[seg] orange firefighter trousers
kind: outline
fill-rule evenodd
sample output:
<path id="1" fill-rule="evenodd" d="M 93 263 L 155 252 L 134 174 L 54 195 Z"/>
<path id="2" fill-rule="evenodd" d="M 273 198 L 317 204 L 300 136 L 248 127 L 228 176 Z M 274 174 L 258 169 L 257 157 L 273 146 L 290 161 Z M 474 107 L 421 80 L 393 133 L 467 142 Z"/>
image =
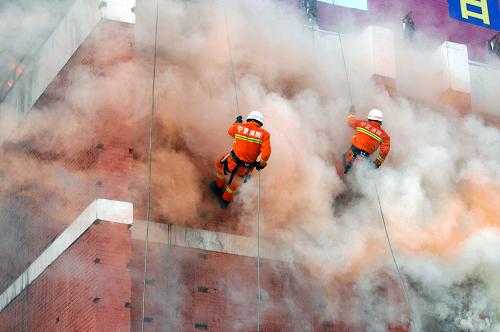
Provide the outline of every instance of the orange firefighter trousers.
<path id="1" fill-rule="evenodd" d="M 226 186 L 223 193 L 222 198 L 226 201 L 231 202 L 237 189 L 243 182 L 245 176 L 252 171 L 247 168 L 240 166 L 237 171 L 232 180 L 231 184 Z M 222 189 L 226 183 L 226 177 L 230 178 L 232 172 L 237 165 L 231 157 L 229 156 L 227 160 L 229 173 L 226 176 L 224 173 L 224 164 L 220 161 L 227 157 L 224 155 L 216 160 L 216 183 L 219 188 Z"/>
<path id="2" fill-rule="evenodd" d="M 357 154 L 353 151 L 353 146 L 351 148 L 341 155 L 340 159 L 337 160 L 336 167 L 337 173 L 339 177 L 343 178 L 355 164 L 360 162 L 363 160 L 370 160 L 368 154 L 363 155 L 364 152 Z"/>

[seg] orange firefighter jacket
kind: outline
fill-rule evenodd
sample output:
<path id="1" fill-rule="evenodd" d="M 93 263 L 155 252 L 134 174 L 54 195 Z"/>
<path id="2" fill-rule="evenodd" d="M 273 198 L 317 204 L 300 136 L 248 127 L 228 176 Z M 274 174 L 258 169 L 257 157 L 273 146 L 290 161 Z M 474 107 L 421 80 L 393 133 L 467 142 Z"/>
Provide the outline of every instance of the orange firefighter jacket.
<path id="1" fill-rule="evenodd" d="M 251 163 L 256 161 L 258 156 L 261 155 L 261 165 L 265 165 L 269 159 L 271 153 L 270 134 L 264 129 L 258 126 L 256 123 L 251 121 L 246 123 L 235 123 L 230 126 L 228 130 L 229 135 L 235 138 L 232 149 L 238 158 L 246 162 Z"/>
<path id="2" fill-rule="evenodd" d="M 375 160 L 375 164 L 379 166 L 383 163 L 390 150 L 390 137 L 381 126 L 378 122 L 356 119 L 354 113 L 350 112 L 348 116 L 348 125 L 356 130 L 352 138 L 352 145 L 370 154 L 374 153 L 380 146 L 379 154 Z"/>

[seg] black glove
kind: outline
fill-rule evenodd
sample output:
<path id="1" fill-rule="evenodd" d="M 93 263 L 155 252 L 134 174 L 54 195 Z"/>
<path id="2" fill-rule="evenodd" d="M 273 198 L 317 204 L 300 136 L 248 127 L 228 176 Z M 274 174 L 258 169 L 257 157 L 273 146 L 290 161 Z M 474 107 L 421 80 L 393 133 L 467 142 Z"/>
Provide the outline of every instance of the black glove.
<path id="1" fill-rule="evenodd" d="M 262 165 L 259 163 L 254 167 L 258 170 L 256 171 L 259 171 L 263 169 L 268 165 L 266 164 Z"/>
<path id="2" fill-rule="evenodd" d="M 354 105 L 351 105 L 350 109 L 349 110 L 350 113 L 356 113 L 356 109 Z"/>
<path id="3" fill-rule="evenodd" d="M 236 118 L 236 121 L 234 122 L 238 123 L 242 123 L 243 121 L 243 117 L 240 115 L 239 114 Z"/>

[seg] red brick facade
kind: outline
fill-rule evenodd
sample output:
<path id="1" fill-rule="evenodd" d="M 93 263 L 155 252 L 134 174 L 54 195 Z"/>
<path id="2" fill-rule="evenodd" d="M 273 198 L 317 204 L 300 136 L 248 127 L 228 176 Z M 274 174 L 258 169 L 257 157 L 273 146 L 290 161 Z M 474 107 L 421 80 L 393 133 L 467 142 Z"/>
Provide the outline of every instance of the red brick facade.
<path id="1" fill-rule="evenodd" d="M 105 222 L 100 222 L 93 225 L 38 278 L 6 307 L 0 314 L 0 331 L 130 331 L 131 280 L 128 266 L 131 253 L 131 237 L 128 225 Z"/>
<path id="2" fill-rule="evenodd" d="M 0 200 L 4 206 L 0 218 L 0 232 L 11 234 L 11 241 L 0 252 L 0 260 L 8 267 L 0 276 L 0 293 L 9 285 L 88 204 L 97 198 L 131 201 L 129 189 L 132 178 L 132 143 L 135 134 L 130 119 L 135 108 L 130 103 L 132 94 L 126 87 L 117 83 L 117 66 L 124 65 L 133 58 L 133 25 L 102 20 L 71 58 L 23 120 L 13 136 L 1 146 L 0 172 L 6 174 L 10 181 L 3 181 L 0 187 Z M 129 98 L 102 97 L 103 83 L 120 86 L 121 92 Z M 84 90 L 87 98 L 102 98 L 106 102 L 88 102 L 77 95 L 74 99 L 75 90 Z M 79 137 L 68 137 L 68 131 L 63 128 L 56 130 L 50 129 L 50 125 L 76 127 L 71 134 Z M 93 84 L 87 85 L 88 81 L 79 82 L 75 77 L 89 75 Z M 26 171 L 18 175 L 20 168 Z M 94 109 L 101 104 L 103 109 Z"/>
<path id="3" fill-rule="evenodd" d="M 94 225 L 36 280 L 0 313 L 0 331 L 139 331 L 142 323 L 142 305 L 144 254 L 144 242 L 131 240 L 127 225 L 102 222 Z M 145 331 L 255 331 L 257 315 L 257 275 L 255 258 L 192 249 L 172 248 L 162 244 L 149 243 L 145 315 Z M 70 205 L 63 210 L 56 206 L 54 210 L 66 212 L 54 218 L 25 218 L 28 238 L 43 237 L 7 280 L 0 280 L 1 287 L 9 284 L 23 266 L 34 259 L 56 234 L 60 233 L 71 219 L 70 214 L 80 212 L 89 201 L 97 197 L 133 201 L 136 208 L 136 217 L 145 217 L 145 191 L 134 195 L 130 191 L 134 179 L 146 184 L 144 174 L 134 168 L 134 150 L 145 148 L 132 145 L 137 141 L 136 128 L 130 118 L 134 118 L 133 97 L 120 100 L 115 99 L 100 110 L 98 119 L 89 119 L 95 131 L 89 145 L 80 155 L 70 158 L 74 172 L 82 175 L 82 185 L 69 196 Z M 358 331 L 365 328 L 342 323 L 343 318 L 329 315 L 322 301 L 303 283 L 296 280 L 293 272 L 298 268 L 282 262 L 262 260 L 262 331 L 347 331 L 354 328 Z M 106 77 L 116 64 L 133 60 L 133 30 L 129 25 L 101 20 L 96 30 L 80 48 L 40 99 L 38 106 L 50 106 L 52 101 L 64 95 L 72 69 L 82 65 Z M 203 228 L 221 228 L 219 221 L 227 215 L 204 215 Z M 44 220 L 56 224 L 48 231 L 39 229 Z M 380 83 L 391 90 L 393 82 L 381 78 Z M 26 149 L 22 152 L 34 159 L 41 157 Z M 37 212 L 43 215 L 44 202 L 39 202 Z M 132 92 L 126 87 L 120 87 L 124 96 Z M 234 232 L 231 225 L 226 225 L 225 231 Z M 110 38 L 118 43 L 105 43 Z M 91 86 L 94 91 L 101 86 Z M 400 331 L 409 330 L 403 326 Z M 144 134 L 144 126 L 139 131 Z"/>
<path id="4" fill-rule="evenodd" d="M 255 258 L 227 254 L 194 249 L 171 247 L 165 244 L 149 243 L 145 314 L 145 331 L 256 331 L 257 323 L 257 267 Z M 262 300 L 260 305 L 261 315 L 261 330 L 266 332 L 277 331 L 333 331 L 337 332 L 352 331 L 367 331 L 364 323 L 345 323 L 345 316 L 335 316 L 326 303 L 336 301 L 328 289 L 322 289 L 315 279 L 300 273 L 298 265 L 263 259 L 261 263 L 261 278 Z M 134 240 L 134 250 L 132 264 L 133 276 L 132 309 L 132 323 L 133 331 L 140 331 L 142 316 L 142 287 L 143 275 L 139 268 L 143 266 L 143 242 Z M 386 282 L 381 294 L 404 307 L 398 284 L 394 282 Z M 353 302 L 352 286 L 345 286 L 337 301 L 342 304 L 341 312 L 351 310 Z M 387 331 L 409 331 L 408 323 L 389 326 Z"/>

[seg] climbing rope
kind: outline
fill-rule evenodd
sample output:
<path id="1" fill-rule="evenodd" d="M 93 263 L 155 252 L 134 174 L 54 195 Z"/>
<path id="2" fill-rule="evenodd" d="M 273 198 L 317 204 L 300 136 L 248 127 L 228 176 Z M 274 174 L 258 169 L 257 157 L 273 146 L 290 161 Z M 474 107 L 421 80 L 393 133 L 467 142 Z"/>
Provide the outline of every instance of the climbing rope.
<path id="1" fill-rule="evenodd" d="M 405 280 L 399 268 L 394 252 L 384 216 L 379 194 L 376 182 L 375 183 L 375 190 L 379 208 L 388 246 L 392 257 L 393 263 L 397 272 L 399 280 L 400 286 L 402 290 L 410 312 L 410 321 L 411 329 L 414 330 L 413 325 L 413 312 L 408 291 Z M 340 32 L 338 32 L 342 58 L 346 79 L 348 86 L 349 100 L 350 98 L 351 105 L 354 105 L 352 97 L 350 80 L 347 68 L 346 58 L 344 52 L 342 40 L 342 36 Z M 335 9 L 334 13 L 337 22 L 339 22 L 336 11 Z"/>
<path id="2" fill-rule="evenodd" d="M 346 79 L 347 81 L 348 93 L 351 105 L 354 105 L 352 96 L 351 87 L 350 81 L 347 69 L 347 65 L 346 60 L 344 53 L 343 45 L 342 40 L 342 36 L 340 32 L 338 34 L 339 38 L 339 42 L 341 50 L 341 52 L 343 63 Z"/>
<path id="3" fill-rule="evenodd" d="M 260 262 L 260 202 L 261 188 L 260 184 L 261 178 L 260 172 L 258 172 L 258 185 L 257 208 L 257 276 L 258 288 L 258 292 L 257 297 L 258 295 L 257 318 L 257 332 L 260 332 L 260 324 L 261 326 L 260 317 L 261 294 L 261 285 Z"/>
<path id="4" fill-rule="evenodd" d="M 378 191 L 377 185 L 375 182 L 375 188 L 379 209 L 388 245 L 393 262 L 399 278 L 401 288 L 402 288 L 408 307 L 410 311 L 410 324 L 413 331 L 413 321 L 412 314 L 413 312 L 408 291 L 405 280 L 399 268 L 393 249 L 388 231 L 380 200 L 379 192 Z"/>
<path id="5" fill-rule="evenodd" d="M 260 211 L 261 179 L 260 172 L 258 172 L 258 184 L 257 207 L 256 234 L 257 240 L 257 296 L 257 332 L 261 331 L 261 289 L 260 252 Z M 235 97 L 237 115 L 240 115 L 240 111 L 238 95 L 236 78 L 234 72 L 234 63 L 231 50 L 231 46 L 228 27 L 226 11 L 225 12 L 225 7 L 223 4 L 223 8 L 227 45 L 231 70 L 232 81 Z"/>
<path id="6" fill-rule="evenodd" d="M 225 24 L 226 35 L 227 45 L 230 62 L 231 72 L 233 87 L 237 110 L 236 108 L 237 114 L 238 115 L 240 115 L 239 98 L 238 99 L 237 84 L 236 79 L 234 71 L 234 66 L 231 48 L 229 34 L 225 7 L 223 4 L 223 9 Z"/>
<path id="7" fill-rule="evenodd" d="M 343 46 L 342 35 L 340 32 L 337 32 L 339 39 L 339 43 L 341 51 L 341 55 L 343 63 L 344 70 L 347 83 L 348 94 L 351 105 L 355 105 L 353 103 L 353 99 L 352 95 L 351 86 L 348 73 L 347 66 L 346 58 L 344 54 L 344 50 Z M 316 31 L 324 33 L 333 34 L 335 34 L 331 31 L 324 30 L 322 29 L 316 28 L 312 25 L 310 26 L 306 26 L 311 28 L 313 40 L 314 42 L 314 32 Z M 336 10 L 334 11 L 335 21 L 337 22 L 339 21 L 337 15 Z"/>
<path id="8" fill-rule="evenodd" d="M 151 110 L 149 134 L 148 161 L 148 182 L 147 205 L 146 230 L 144 252 L 144 266 L 143 285 L 142 304 L 142 308 L 141 331 L 144 332 L 145 306 L 147 273 L 148 249 L 149 228 L 151 216 L 151 200 L 152 178 L 152 149 L 153 127 L 155 108 L 155 95 L 157 55 L 157 45 L 158 23 L 158 19 L 159 5 L 157 0 L 156 3 L 155 36 L 154 43 L 153 65 L 152 84 L 152 93 Z"/>

